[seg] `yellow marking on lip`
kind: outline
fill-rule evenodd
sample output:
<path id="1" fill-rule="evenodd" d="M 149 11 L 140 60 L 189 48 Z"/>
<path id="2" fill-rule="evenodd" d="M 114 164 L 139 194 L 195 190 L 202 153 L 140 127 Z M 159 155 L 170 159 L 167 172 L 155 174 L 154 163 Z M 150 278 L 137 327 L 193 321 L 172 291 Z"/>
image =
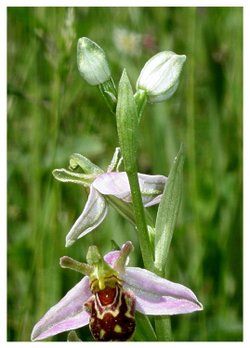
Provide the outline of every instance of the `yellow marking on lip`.
<path id="1" fill-rule="evenodd" d="M 120 325 L 116 324 L 114 328 L 114 332 L 119 333 L 123 332 L 122 331 L 122 327 Z"/>
<path id="2" fill-rule="evenodd" d="M 105 330 L 101 329 L 100 332 L 100 338 L 101 340 L 104 336 L 106 332 Z"/>

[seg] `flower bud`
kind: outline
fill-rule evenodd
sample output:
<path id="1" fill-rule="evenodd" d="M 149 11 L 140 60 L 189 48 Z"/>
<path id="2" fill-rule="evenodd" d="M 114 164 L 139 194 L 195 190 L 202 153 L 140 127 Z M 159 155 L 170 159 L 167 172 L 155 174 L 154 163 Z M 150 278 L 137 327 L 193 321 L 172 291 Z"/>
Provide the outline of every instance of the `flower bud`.
<path id="1" fill-rule="evenodd" d="M 137 90 L 145 90 L 147 94 L 149 102 L 154 103 L 163 101 L 169 98 L 176 90 L 178 86 L 180 73 L 181 73 L 182 67 L 186 59 L 186 55 L 178 55 L 173 52 L 169 51 L 164 51 L 155 55 L 147 61 L 142 70 L 136 84 Z"/>
<path id="2" fill-rule="evenodd" d="M 95 42 L 85 37 L 78 39 L 77 54 L 77 63 L 80 74 L 90 85 L 98 85 L 103 83 L 111 78 L 111 74 L 107 59 L 105 54 L 102 48 L 98 46 Z"/>

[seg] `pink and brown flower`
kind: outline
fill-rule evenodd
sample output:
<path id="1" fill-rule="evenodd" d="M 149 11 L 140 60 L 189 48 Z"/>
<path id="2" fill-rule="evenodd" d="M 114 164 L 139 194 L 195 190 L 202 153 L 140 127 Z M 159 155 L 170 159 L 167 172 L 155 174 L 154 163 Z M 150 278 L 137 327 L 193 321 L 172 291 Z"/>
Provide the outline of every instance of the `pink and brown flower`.
<path id="1" fill-rule="evenodd" d="M 98 250 L 95 246 L 90 247 L 87 256 L 87 264 L 78 262 L 66 256 L 61 259 L 60 263 L 63 268 L 70 268 L 85 274 L 84 278 L 69 291 L 57 304 L 52 307 L 34 327 L 31 337 L 33 341 L 45 339 L 62 332 L 76 329 L 89 324 L 90 330 L 95 340 L 108 341 L 124 341 L 130 339 L 135 329 L 135 310 L 147 315 L 172 315 L 189 313 L 202 310 L 203 306 L 192 291 L 183 285 L 169 281 L 145 269 L 127 266 L 128 256 L 133 247 L 131 242 L 126 242 L 119 251 L 111 251 L 102 258 Z"/>

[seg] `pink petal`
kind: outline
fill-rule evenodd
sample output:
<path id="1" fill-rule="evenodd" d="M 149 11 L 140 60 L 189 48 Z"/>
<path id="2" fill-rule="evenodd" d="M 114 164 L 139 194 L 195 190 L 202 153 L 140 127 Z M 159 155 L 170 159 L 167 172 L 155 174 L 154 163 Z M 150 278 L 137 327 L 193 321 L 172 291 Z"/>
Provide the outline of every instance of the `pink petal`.
<path id="1" fill-rule="evenodd" d="M 112 195 L 128 203 L 132 201 L 129 183 L 128 178 L 126 172 L 110 172 L 99 175 L 92 184 L 102 195 Z M 158 204 L 160 200 L 160 196 L 162 193 L 167 179 L 165 176 L 157 175 L 152 175 L 138 174 L 139 183 L 142 194 L 143 203 L 145 207 L 155 204 Z"/>
<path id="2" fill-rule="evenodd" d="M 119 256 L 120 252 L 119 250 L 115 250 L 117 251 L 112 251 L 106 254 L 104 257 L 105 262 L 106 262 L 112 267 L 113 267 L 115 263 Z"/>
<path id="3" fill-rule="evenodd" d="M 116 251 L 112 251 L 106 254 L 104 257 L 105 262 L 106 262 L 112 267 L 114 267 L 115 264 L 120 255 L 120 250 L 114 250 Z M 129 262 L 129 255 L 126 260 L 126 266 Z"/>
<path id="4" fill-rule="evenodd" d="M 126 172 L 107 172 L 109 173 L 105 173 L 98 176 L 93 183 L 94 188 L 97 190 L 102 194 L 107 195 L 113 195 L 127 202 L 131 202 L 131 199 L 130 188 Z"/>
<path id="5" fill-rule="evenodd" d="M 66 246 L 70 246 L 78 239 L 82 237 L 100 225 L 106 216 L 108 210 L 106 202 L 103 196 L 91 185 L 90 188 L 90 193 L 86 204 L 81 214 L 74 224 L 69 232 L 66 237 Z"/>
<path id="6" fill-rule="evenodd" d="M 147 207 L 160 203 L 161 198 L 167 179 L 167 177 L 160 175 L 154 175 L 138 174 L 139 179 L 140 189 L 142 193 L 142 197 L 144 206 Z"/>
<path id="7" fill-rule="evenodd" d="M 136 305 L 137 310 L 145 314 L 152 315 L 167 315 L 187 313 L 203 309 L 202 305 L 192 291 L 183 285 L 172 282 L 158 276 L 147 270 L 135 267 L 127 267 L 123 279 L 125 283 L 125 287 L 129 288 L 136 296 Z"/>
<path id="8" fill-rule="evenodd" d="M 150 295 L 147 293 L 142 291 L 140 295 L 131 288 L 136 298 L 136 310 L 144 314 L 149 315 L 173 315 L 189 313 L 200 310 L 202 310 L 201 306 L 191 301 L 184 299 L 173 298 L 169 296 L 156 296 L 152 294 Z"/>
<path id="9" fill-rule="evenodd" d="M 75 286 L 55 305 L 49 310 L 35 326 L 33 329 L 31 336 L 32 341 L 45 339 L 45 338 L 56 335 L 58 333 L 82 327 L 88 324 L 89 320 L 89 315 L 84 309 L 83 305 L 87 301 L 91 294 L 89 287 L 89 277 L 85 277 Z"/>

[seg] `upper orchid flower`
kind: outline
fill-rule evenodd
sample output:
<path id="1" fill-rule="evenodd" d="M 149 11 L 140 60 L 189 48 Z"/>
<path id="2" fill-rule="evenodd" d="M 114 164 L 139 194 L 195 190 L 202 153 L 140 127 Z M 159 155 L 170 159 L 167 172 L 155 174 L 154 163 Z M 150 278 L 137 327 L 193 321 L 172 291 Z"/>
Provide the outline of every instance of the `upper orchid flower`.
<path id="1" fill-rule="evenodd" d="M 98 250 L 95 246 L 90 247 L 87 256 L 87 264 L 78 262 L 66 256 L 62 257 L 60 261 L 61 266 L 73 269 L 86 275 L 83 279 L 68 292 L 57 304 L 53 306 L 35 326 L 31 336 L 32 341 L 41 340 L 65 331 L 73 330 L 89 324 L 90 330 L 95 340 L 106 341 L 125 341 L 131 338 L 135 329 L 135 310 L 147 315 L 169 315 L 189 313 L 203 309 L 202 305 L 191 290 L 184 286 L 164 279 L 147 270 L 136 267 L 127 267 L 127 258 L 133 247 L 131 242 L 126 242 L 119 251 L 111 251 L 102 258 Z"/>
<path id="2" fill-rule="evenodd" d="M 126 172 L 112 172 L 118 164 L 119 147 L 117 148 L 110 165 L 106 173 L 83 156 L 76 154 L 72 155 L 70 163 L 70 168 L 74 169 L 79 165 L 86 174 L 82 174 L 62 169 L 56 169 L 52 172 L 56 179 L 65 182 L 71 182 L 80 184 L 89 189 L 89 196 L 86 204 L 81 214 L 74 224 L 66 237 L 66 247 L 70 246 L 78 239 L 82 237 L 100 225 L 106 216 L 108 211 L 108 206 L 107 201 L 114 205 L 119 211 L 131 221 L 133 221 L 133 215 L 131 207 L 127 207 L 132 201 L 129 183 Z M 152 175 L 138 174 L 138 176 L 144 207 L 148 207 L 159 203 L 161 198 L 162 194 L 167 177 L 159 175 Z"/>

